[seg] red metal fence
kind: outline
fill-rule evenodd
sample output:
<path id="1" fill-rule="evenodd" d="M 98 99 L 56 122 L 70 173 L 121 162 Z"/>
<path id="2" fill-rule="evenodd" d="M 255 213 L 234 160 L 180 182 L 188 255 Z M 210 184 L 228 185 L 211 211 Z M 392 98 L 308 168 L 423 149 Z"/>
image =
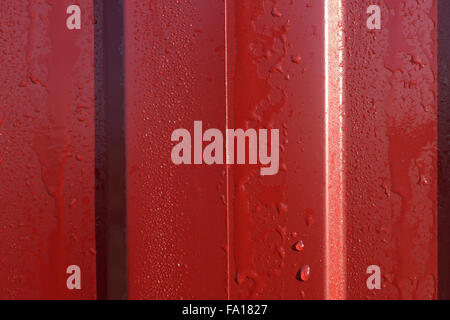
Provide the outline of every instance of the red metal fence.
<path id="1" fill-rule="evenodd" d="M 447 32 L 438 27 L 438 1 L 378 0 L 273 0 L 99 1 L 83 0 L 76 3 L 81 9 L 81 30 L 67 30 L 67 8 L 73 1 L 1 1 L 0 6 L 0 84 L 0 223 L 0 298 L 97 298 L 166 299 L 436 299 L 447 295 L 448 228 L 448 165 Z M 280 133 L 279 174 L 261 177 L 259 165 L 176 165 L 171 161 L 172 133 L 182 127 L 194 134 L 194 121 L 202 121 L 203 129 L 278 129 Z M 68 290 L 66 284 L 70 264 L 80 266 L 82 290 Z M 448 4 L 439 1 L 439 12 L 448 12 Z M 380 268 L 381 288 L 374 280 Z"/>

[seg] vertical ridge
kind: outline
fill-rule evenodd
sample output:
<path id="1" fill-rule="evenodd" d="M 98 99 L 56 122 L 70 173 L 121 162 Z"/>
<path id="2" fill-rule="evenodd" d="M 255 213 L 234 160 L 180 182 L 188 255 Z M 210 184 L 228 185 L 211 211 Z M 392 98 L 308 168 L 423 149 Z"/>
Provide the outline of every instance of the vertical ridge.
<path id="1" fill-rule="evenodd" d="M 325 0 L 324 8 L 325 32 L 325 92 L 325 123 L 326 181 L 326 242 L 327 248 L 326 257 L 327 261 L 326 290 L 326 297 L 330 300 L 336 300 L 345 299 L 346 274 L 345 269 L 345 251 L 344 247 L 345 239 L 345 223 L 343 207 L 343 171 L 343 121 L 342 117 L 343 99 L 343 49 L 341 43 L 343 42 L 342 1 L 329 2 Z"/>
<path id="2" fill-rule="evenodd" d="M 227 209 L 227 256 L 227 297 L 229 301 L 231 299 L 230 284 L 230 212 L 229 207 L 230 203 L 229 188 L 229 168 L 228 164 L 225 164 L 226 168 L 226 175 Z M 228 35 L 227 31 L 228 25 L 227 21 L 228 15 L 227 7 L 228 3 L 226 0 L 224 2 L 224 20 L 225 24 L 224 28 L 225 44 L 225 91 L 226 113 L 226 122 L 225 129 L 227 130 L 229 126 L 229 115 L 228 84 Z M 226 159 L 228 159 L 228 151 L 227 153 Z M 225 147 L 228 148 L 228 145 Z"/>

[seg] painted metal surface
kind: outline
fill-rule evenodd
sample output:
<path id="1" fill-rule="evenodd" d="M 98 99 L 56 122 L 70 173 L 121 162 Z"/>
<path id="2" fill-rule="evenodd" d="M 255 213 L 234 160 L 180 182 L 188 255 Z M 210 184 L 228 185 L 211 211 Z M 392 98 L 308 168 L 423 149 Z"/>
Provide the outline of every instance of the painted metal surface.
<path id="1" fill-rule="evenodd" d="M 270 3 L 239 1 L 217 1 L 187 1 L 170 5 L 162 1 L 128 1 L 125 6 L 126 34 L 127 193 L 128 208 L 129 298 L 292 298 L 325 298 L 325 181 L 324 38 L 324 2 L 283 1 Z M 176 166 L 170 161 L 172 132 L 180 127 L 192 130 L 194 120 L 200 120 L 210 128 L 217 128 L 223 131 L 227 128 L 281 128 L 281 173 L 275 177 L 261 178 L 258 166 Z M 307 282 L 299 280 L 300 270 L 312 273 Z M 301 240 L 304 244 L 304 251 L 295 250 L 294 245 Z"/>
<path id="2" fill-rule="evenodd" d="M 347 298 L 368 299 L 437 299 L 437 77 L 437 1 L 408 1 L 386 0 L 377 2 L 381 9 L 382 24 L 380 30 L 368 30 L 365 24 L 368 16 L 365 11 L 373 1 L 346 1 L 344 7 L 344 85 L 343 89 L 344 111 L 344 195 Z M 365 282 L 366 276 L 363 271 L 370 265 L 378 265 L 382 271 L 382 290 L 368 291 Z"/>
<path id="3" fill-rule="evenodd" d="M 229 188 L 228 192 L 230 260 L 229 279 L 231 298 L 286 299 L 322 299 L 326 297 L 326 167 L 325 132 L 324 1 L 227 1 L 227 75 L 228 83 L 227 98 L 228 124 L 230 128 L 280 129 L 280 172 L 275 176 L 260 177 L 258 166 L 230 166 L 228 173 Z M 304 246 L 301 250 L 295 249 L 295 244 L 301 241 Z"/>
<path id="4" fill-rule="evenodd" d="M 66 11 L 71 1 L 18 0 L 20 1 L 0 1 L 0 63 L 2 67 L 0 74 L 0 212 L 0 299 L 92 299 L 96 297 L 95 274 L 94 196 L 94 121 L 93 12 L 92 1 L 85 0 L 78 1 L 82 9 L 82 30 L 69 31 L 66 26 Z M 77 265 L 81 268 L 82 290 L 68 290 L 66 283 L 66 270 L 69 265 Z"/>
<path id="5" fill-rule="evenodd" d="M 66 27 L 68 0 L 1 1 L 0 6 L 0 84 L 0 255 L 0 298 L 16 299 L 35 298 L 114 298 L 147 299 L 434 299 L 448 296 L 446 247 L 448 164 L 447 47 L 442 44 L 438 71 L 438 0 L 251 0 L 197 0 L 175 1 L 151 0 L 77 1 L 82 10 L 82 30 L 69 32 Z M 260 176 L 261 165 L 175 165 L 171 160 L 173 131 L 182 127 L 194 134 L 194 121 L 202 121 L 203 129 L 280 129 L 280 171 L 275 176 Z M 82 271 L 82 291 L 66 289 L 66 267 L 79 264 Z M 374 265 L 381 267 L 382 290 L 368 290 L 366 269 Z M 369 30 L 367 7 L 376 4 L 381 8 L 381 29 Z M 438 142 L 439 148 L 439 218 L 438 213 Z M 438 79 L 440 93 L 438 138 Z M 438 232 L 439 236 L 439 277 L 438 272 Z"/>
<path id="6" fill-rule="evenodd" d="M 126 11 L 127 25 L 127 130 L 129 183 L 128 206 L 131 298 L 206 298 L 210 297 L 288 299 L 370 299 L 385 298 L 392 299 L 437 298 L 437 1 L 386 1 L 377 1 L 381 9 L 382 25 L 381 30 L 368 30 L 367 25 L 369 1 L 220 1 L 206 9 L 200 1 L 168 6 L 161 2 L 128 2 Z M 257 166 L 195 167 L 177 167 L 170 163 L 170 133 L 180 127 L 191 128 L 194 120 L 202 120 L 214 128 L 278 128 L 282 131 L 280 173 L 274 177 L 259 177 Z M 372 265 L 381 267 L 383 289 L 371 291 L 367 288 L 367 268 Z M 196 260 L 203 261 L 201 268 L 186 257 L 195 253 Z M 176 265 L 185 267 L 186 272 L 177 270 Z M 193 191 L 185 196 L 187 185 Z M 216 291 L 204 290 L 215 285 Z M 182 94 L 187 87 L 190 95 Z"/>
<path id="7" fill-rule="evenodd" d="M 125 2 L 126 72 L 126 113 L 128 257 L 129 295 L 130 299 L 227 299 L 227 209 L 226 202 L 227 186 L 225 166 L 175 166 L 171 161 L 171 133 L 178 128 L 185 128 L 193 132 L 194 120 L 202 120 L 205 127 L 224 129 L 226 124 L 225 79 L 224 5 L 222 0 L 201 0 L 176 2 L 131 0 Z"/>

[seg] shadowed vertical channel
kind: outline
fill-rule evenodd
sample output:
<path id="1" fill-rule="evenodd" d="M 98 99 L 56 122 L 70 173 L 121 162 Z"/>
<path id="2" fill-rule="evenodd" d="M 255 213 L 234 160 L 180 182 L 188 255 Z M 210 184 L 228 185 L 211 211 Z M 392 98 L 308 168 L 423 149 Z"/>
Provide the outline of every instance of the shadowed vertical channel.
<path id="1" fill-rule="evenodd" d="M 125 123 L 124 100 L 124 57 L 123 53 L 124 29 L 123 0 L 95 0 L 95 60 L 96 138 L 96 223 L 97 255 L 98 299 L 127 299 L 126 226 L 126 204 L 125 157 Z"/>
<path id="2" fill-rule="evenodd" d="M 438 94 L 439 98 L 438 103 L 438 117 L 439 135 L 438 139 L 439 173 L 439 187 L 438 192 L 439 214 L 438 224 L 439 232 L 439 249 L 438 253 L 439 257 L 438 273 L 439 283 L 439 299 L 450 299 L 450 257 L 449 253 L 450 243 L 450 184 L 449 180 L 450 172 L 449 168 L 450 158 L 450 96 L 449 84 L 450 39 L 450 22 L 448 18 L 450 15 L 450 2 L 446 0 L 439 0 L 438 7 L 438 50 L 439 54 L 438 58 L 439 74 L 438 79 L 439 83 Z"/>

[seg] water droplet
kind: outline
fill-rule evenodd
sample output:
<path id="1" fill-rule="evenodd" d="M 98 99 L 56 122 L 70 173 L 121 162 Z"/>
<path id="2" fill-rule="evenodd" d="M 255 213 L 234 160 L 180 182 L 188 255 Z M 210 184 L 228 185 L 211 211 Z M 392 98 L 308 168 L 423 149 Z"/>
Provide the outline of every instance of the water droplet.
<path id="1" fill-rule="evenodd" d="M 301 241 L 298 241 L 298 242 L 294 244 L 294 250 L 298 251 L 299 252 L 303 251 L 304 247 L 304 245 L 303 241 L 299 240 Z"/>
<path id="2" fill-rule="evenodd" d="M 419 183 L 421 185 L 429 185 L 430 183 L 426 176 L 425 177 L 422 173 L 420 176 Z"/>
<path id="3" fill-rule="evenodd" d="M 245 280 L 245 276 L 241 274 L 237 273 L 236 276 L 236 281 L 238 285 L 242 285 L 243 284 Z"/>
<path id="4" fill-rule="evenodd" d="M 291 59 L 293 63 L 300 64 L 302 61 L 302 57 L 297 55 L 298 56 L 293 56 Z"/>
<path id="5" fill-rule="evenodd" d="M 391 193 L 387 184 L 385 182 L 384 184 L 383 182 L 382 187 L 384 190 L 385 195 L 389 198 L 391 197 Z"/>
<path id="6" fill-rule="evenodd" d="M 304 281 L 304 282 L 309 280 L 310 279 L 311 269 L 309 265 L 305 265 L 301 267 L 298 273 L 298 275 L 297 277 L 299 281 Z"/>
<path id="7" fill-rule="evenodd" d="M 286 203 L 282 202 L 280 202 L 277 206 L 277 210 L 279 214 L 286 213 L 288 212 L 288 205 Z"/>
<path id="8" fill-rule="evenodd" d="M 304 299 L 306 296 L 305 292 L 302 290 L 300 292 L 301 299 L 302 297 Z"/>
<path id="9" fill-rule="evenodd" d="M 278 72 L 282 74 L 284 73 L 283 68 L 281 64 L 282 63 L 278 63 L 276 64 L 272 67 L 271 72 Z"/>
<path id="10" fill-rule="evenodd" d="M 272 12 L 272 16 L 277 17 L 281 17 L 282 15 L 280 11 L 277 9 L 279 8 L 273 7 Z"/>
<path id="11" fill-rule="evenodd" d="M 305 220 L 306 224 L 308 227 L 312 225 L 313 225 L 314 221 L 314 218 L 313 213 L 311 209 L 307 209 L 306 211 Z"/>

